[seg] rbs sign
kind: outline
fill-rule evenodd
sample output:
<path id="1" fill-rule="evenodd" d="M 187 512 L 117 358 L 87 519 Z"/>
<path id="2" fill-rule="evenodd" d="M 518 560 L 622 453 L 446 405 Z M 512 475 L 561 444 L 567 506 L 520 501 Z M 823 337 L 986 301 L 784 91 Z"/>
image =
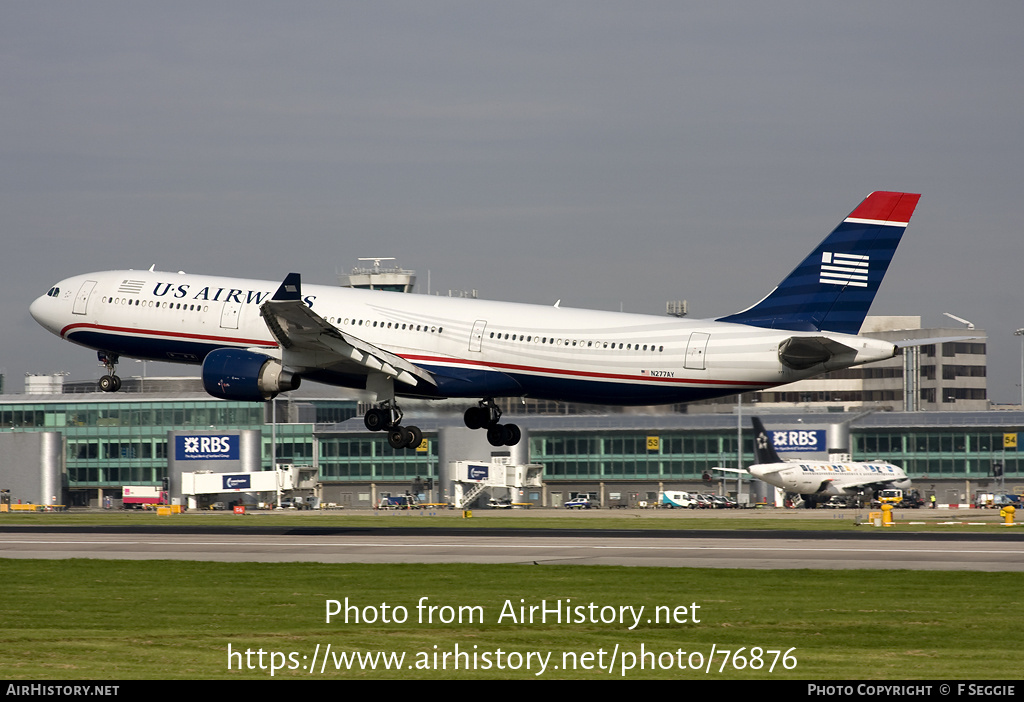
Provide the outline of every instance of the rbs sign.
<path id="1" fill-rule="evenodd" d="M 769 430 L 772 442 L 778 452 L 826 452 L 826 430 Z"/>
<path id="2" fill-rule="evenodd" d="M 175 460 L 239 460 L 239 435 L 177 435 L 175 443 Z"/>

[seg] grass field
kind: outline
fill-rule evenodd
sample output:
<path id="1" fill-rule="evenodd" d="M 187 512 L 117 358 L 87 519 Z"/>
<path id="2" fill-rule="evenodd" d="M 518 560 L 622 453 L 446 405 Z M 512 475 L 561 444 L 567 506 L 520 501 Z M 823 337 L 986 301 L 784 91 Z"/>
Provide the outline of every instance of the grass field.
<path id="1" fill-rule="evenodd" d="M 900 571 L 768 571 L 502 565 L 362 565 L 107 561 L 0 560 L 0 668 L 9 678 L 50 680 L 213 679 L 653 679 L 1017 679 L 1022 658 L 1007 641 L 1024 599 L 1019 574 Z M 377 514 L 364 512 L 155 515 L 151 513 L 3 514 L 0 526 L 245 526 L 674 529 L 773 529 L 879 531 L 860 523 L 867 513 L 740 513 L 728 520 L 691 513 L 567 513 L 550 510 L 530 513 L 484 512 L 466 520 L 457 512 Z M 997 513 L 938 514 L 907 512 L 900 521 L 928 519 L 926 524 L 898 524 L 892 531 L 1022 533 L 999 526 Z M 544 600 L 549 608 L 585 607 L 569 612 L 585 621 L 518 621 L 519 607 L 539 606 Z M 328 600 L 357 606 L 360 622 L 325 618 Z M 434 621 L 421 621 L 417 603 L 436 606 Z M 378 655 L 345 667 L 343 655 Z M 462 623 L 439 620 L 465 606 Z M 385 603 L 389 620 L 405 611 L 406 621 L 383 623 Z M 942 524 L 980 518 L 984 526 Z"/>
<path id="2" fill-rule="evenodd" d="M 1019 574 L 903 571 L 768 571 L 628 568 L 599 566 L 242 564 L 79 560 L 0 560 L 0 668 L 8 678 L 60 680 L 145 679 L 537 679 L 893 679 L 1020 678 L 1021 655 L 1010 640 L 1024 599 Z M 582 623 L 512 621 L 508 607 L 539 605 L 545 599 L 549 607 L 584 606 Z M 405 655 L 400 668 L 383 669 L 385 659 L 336 671 L 337 656 L 351 652 Z M 358 606 L 359 624 L 339 616 L 325 622 L 328 599 Z M 436 606 L 434 623 L 418 621 L 417 602 Z M 619 606 L 644 607 L 638 626 L 629 610 L 619 623 Z M 441 623 L 440 617 L 455 617 L 461 605 L 479 609 L 462 611 L 464 622 Z M 382 623 L 385 603 L 388 618 L 408 617 L 405 623 Z M 649 622 L 657 608 L 658 615 L 687 621 Z"/>

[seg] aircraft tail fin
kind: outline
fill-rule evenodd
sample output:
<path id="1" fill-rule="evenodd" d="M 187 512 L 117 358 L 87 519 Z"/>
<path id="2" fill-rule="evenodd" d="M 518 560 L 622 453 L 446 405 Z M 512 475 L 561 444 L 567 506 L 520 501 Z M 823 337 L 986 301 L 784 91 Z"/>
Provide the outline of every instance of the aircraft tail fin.
<path id="1" fill-rule="evenodd" d="M 753 416 L 752 421 L 754 432 L 754 451 L 756 464 L 765 464 L 782 463 L 782 459 L 778 456 L 771 439 L 759 418 Z"/>
<path id="2" fill-rule="evenodd" d="M 896 249 L 920 198 L 919 194 L 877 191 L 872 193 L 846 218 L 766 297 L 749 309 L 716 320 L 760 327 L 797 331 L 830 331 L 848 334 L 858 333 Z"/>

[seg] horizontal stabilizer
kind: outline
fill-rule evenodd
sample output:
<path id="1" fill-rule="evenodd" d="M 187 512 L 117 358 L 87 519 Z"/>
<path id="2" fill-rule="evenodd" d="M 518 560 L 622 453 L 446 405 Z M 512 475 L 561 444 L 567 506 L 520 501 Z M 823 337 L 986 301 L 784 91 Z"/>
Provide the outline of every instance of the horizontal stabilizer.
<path id="1" fill-rule="evenodd" d="M 779 351 L 779 359 L 786 366 L 795 370 L 804 370 L 819 364 L 825 364 L 836 355 L 843 353 L 855 353 L 855 350 L 843 344 L 826 337 L 791 337 L 780 344 Z"/>
<path id="2" fill-rule="evenodd" d="M 832 370 L 891 358 L 899 351 L 893 342 L 865 337 L 843 337 L 843 341 L 823 335 L 818 336 L 793 336 L 779 343 L 778 360 L 785 366 L 794 370 L 804 371 L 820 365 L 822 370 Z"/>
<path id="3" fill-rule="evenodd" d="M 962 336 L 925 338 L 901 340 L 892 342 L 897 348 L 904 348 L 927 345 L 959 342 L 986 338 L 985 336 Z"/>

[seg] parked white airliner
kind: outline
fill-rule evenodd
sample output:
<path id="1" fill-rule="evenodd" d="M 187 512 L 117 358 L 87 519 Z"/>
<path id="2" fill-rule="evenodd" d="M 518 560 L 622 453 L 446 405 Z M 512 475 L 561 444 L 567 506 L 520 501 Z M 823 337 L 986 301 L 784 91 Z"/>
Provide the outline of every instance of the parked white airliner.
<path id="1" fill-rule="evenodd" d="M 832 496 L 852 496 L 865 492 L 872 492 L 887 488 L 909 489 L 911 482 L 902 468 L 884 461 L 862 462 L 840 461 L 836 463 L 801 459 L 784 460 L 779 457 L 770 438 L 761 421 L 753 417 L 755 459 L 757 463 L 749 467 L 748 471 L 754 477 L 791 493 L 797 493 L 803 497 L 805 505 L 809 507 Z"/>
<path id="2" fill-rule="evenodd" d="M 379 404 L 364 416 L 368 429 L 387 429 L 392 447 L 418 446 L 422 434 L 414 427 L 402 427 L 397 397 L 480 399 L 465 415 L 467 426 L 486 429 L 492 445 L 514 445 L 522 435 L 516 424 L 502 424 L 494 397 L 517 396 L 591 403 L 631 405 L 678 403 L 773 387 L 834 370 L 888 358 L 896 352 L 895 344 L 856 336 L 920 195 L 877 191 L 870 195 L 765 298 L 747 310 L 714 320 L 696 320 L 309 285 L 302 286 L 298 273 L 288 274 L 283 283 L 164 272 L 128 270 L 91 273 L 62 280 L 31 304 L 30 313 L 43 327 L 72 342 L 97 350 L 109 373 L 100 380 L 102 389 L 115 392 L 121 384 L 113 369 L 120 356 L 200 365 L 207 392 L 223 399 L 264 401 L 298 386 L 301 378 L 372 391 Z"/>

